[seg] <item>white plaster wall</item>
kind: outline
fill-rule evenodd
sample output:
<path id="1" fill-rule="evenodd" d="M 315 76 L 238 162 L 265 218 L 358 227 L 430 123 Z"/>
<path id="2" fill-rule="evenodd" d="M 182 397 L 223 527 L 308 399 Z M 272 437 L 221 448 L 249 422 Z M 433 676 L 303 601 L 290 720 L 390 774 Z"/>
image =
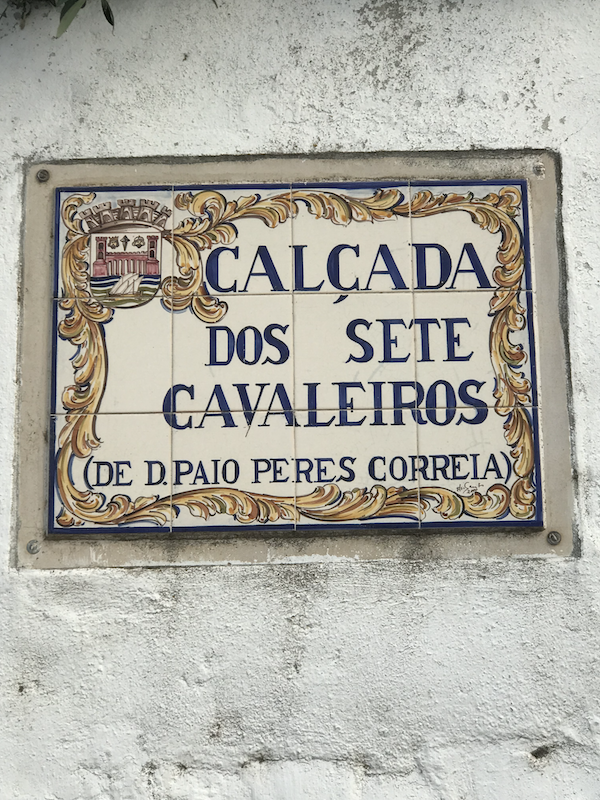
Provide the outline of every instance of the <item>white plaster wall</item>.
<path id="1" fill-rule="evenodd" d="M 112 0 L 118 23 L 114 34 L 102 20 L 98 2 L 91 0 L 63 39 L 55 40 L 56 12 L 39 0 L 21 31 L 10 8 L 0 23 L 0 376 L 0 486 L 2 724 L 0 728 L 0 797 L 4 800 L 422 800 L 582 800 L 600 798 L 600 378 L 598 352 L 600 317 L 599 165 L 600 5 L 596 0 L 217 0 Z M 10 567 L 11 504 L 23 160 L 100 157 L 533 147 L 556 149 L 563 159 L 564 216 L 574 390 L 575 445 L 582 558 L 406 563 L 395 562 L 152 570 L 16 571 Z M 529 754 L 543 745 L 550 749 L 541 759 Z"/>

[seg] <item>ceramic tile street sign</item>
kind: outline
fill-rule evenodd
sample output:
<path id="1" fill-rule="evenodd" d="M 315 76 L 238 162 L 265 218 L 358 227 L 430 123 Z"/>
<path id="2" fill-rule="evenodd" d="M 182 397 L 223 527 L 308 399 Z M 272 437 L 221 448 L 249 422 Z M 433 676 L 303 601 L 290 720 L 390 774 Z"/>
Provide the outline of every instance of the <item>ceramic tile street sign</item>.
<path id="1" fill-rule="evenodd" d="M 175 532 L 218 535 L 227 531 L 299 531 L 540 528 L 544 521 L 535 336 L 536 286 L 530 258 L 527 181 L 476 180 L 471 183 L 444 181 L 246 184 L 57 189 L 49 533 L 58 534 Z"/>

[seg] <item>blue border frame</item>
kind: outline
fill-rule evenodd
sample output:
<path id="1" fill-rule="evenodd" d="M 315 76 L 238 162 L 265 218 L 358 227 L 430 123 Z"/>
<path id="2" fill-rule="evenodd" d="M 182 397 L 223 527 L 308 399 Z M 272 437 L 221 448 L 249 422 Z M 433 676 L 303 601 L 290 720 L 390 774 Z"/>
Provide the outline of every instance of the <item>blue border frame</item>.
<path id="1" fill-rule="evenodd" d="M 48 493 L 48 534 L 53 535 L 86 537 L 128 534 L 128 538 L 135 538 L 141 534 L 153 534 L 157 536 L 199 533 L 213 535 L 234 532 L 252 537 L 261 536 L 275 537 L 279 531 L 300 531 L 305 535 L 311 532 L 324 531 L 340 535 L 402 531 L 417 533 L 422 530 L 440 532 L 451 530 L 478 529 L 481 533 L 492 528 L 514 531 L 520 529 L 539 529 L 543 527 L 543 503 L 539 438 L 538 399 L 535 339 L 533 324 L 533 292 L 531 275 L 530 224 L 528 187 L 525 179 L 490 179 L 486 180 L 397 180 L 338 182 L 312 182 L 225 184 L 176 184 L 168 185 L 59 187 L 55 189 L 54 274 L 53 278 L 51 403 L 49 449 Z M 57 330 L 60 270 L 60 251 L 62 243 L 59 239 L 61 195 L 65 193 L 94 191 L 99 192 L 184 191 L 208 189 L 239 190 L 269 190 L 301 188 L 330 188 L 351 189 L 374 188 L 403 188 L 409 193 L 413 186 L 424 187 L 497 186 L 501 184 L 519 186 L 522 194 L 522 230 L 525 260 L 524 285 L 532 388 L 532 406 L 526 409 L 530 412 L 534 434 L 534 451 L 535 465 L 533 479 L 536 495 L 536 518 L 519 522 L 468 520 L 457 522 L 425 522 L 401 521 L 403 517 L 390 517 L 380 523 L 368 520 L 353 523 L 305 524 L 301 523 L 246 525 L 241 524 L 193 526 L 171 529 L 171 525 L 150 527 L 146 523 L 88 528 L 61 528 L 56 525 L 56 448 L 56 418 L 64 413 L 56 411 Z"/>

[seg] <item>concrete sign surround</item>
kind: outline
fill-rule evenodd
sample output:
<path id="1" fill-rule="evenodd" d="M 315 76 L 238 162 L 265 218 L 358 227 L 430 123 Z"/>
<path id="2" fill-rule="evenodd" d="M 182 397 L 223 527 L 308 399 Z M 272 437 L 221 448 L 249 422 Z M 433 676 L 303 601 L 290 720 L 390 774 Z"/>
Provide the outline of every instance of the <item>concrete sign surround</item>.
<path id="1" fill-rule="evenodd" d="M 31 451 L 21 452 L 19 551 L 22 563 L 33 566 L 248 561 L 341 554 L 367 558 L 405 555 L 417 540 L 441 555 L 476 553 L 572 552 L 565 361 L 559 317 L 553 160 L 539 154 L 499 159 L 472 156 L 456 162 L 378 157 L 314 160 L 274 159 L 116 168 L 110 165 L 45 165 L 32 168 L 28 194 L 23 343 L 23 420 L 44 408 L 46 439 L 26 436 Z M 50 398 L 34 380 L 40 340 L 48 343 Z M 43 252 L 50 207 L 54 206 L 53 254 Z M 24 481 L 41 490 L 33 509 Z M 561 545 L 547 543 L 548 530 L 560 530 Z M 35 316 L 41 338 L 30 352 Z M 40 256 L 51 268 L 40 282 Z"/>

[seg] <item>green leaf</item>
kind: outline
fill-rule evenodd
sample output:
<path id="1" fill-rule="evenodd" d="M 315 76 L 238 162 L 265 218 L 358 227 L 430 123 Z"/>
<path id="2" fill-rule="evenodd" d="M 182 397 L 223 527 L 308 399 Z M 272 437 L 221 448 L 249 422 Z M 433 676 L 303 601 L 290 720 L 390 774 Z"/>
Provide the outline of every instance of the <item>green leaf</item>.
<path id="1" fill-rule="evenodd" d="M 61 12 L 60 17 L 62 19 L 72 6 L 79 2 L 76 0 L 59 0 L 59 5 L 63 5 L 64 7 Z M 86 3 L 84 1 L 82 8 Z"/>
<path id="2" fill-rule="evenodd" d="M 60 19 L 60 23 L 58 27 L 56 37 L 60 37 L 67 29 L 74 19 L 77 14 L 86 3 L 86 0 L 66 0 L 61 11 Z"/>
<path id="3" fill-rule="evenodd" d="M 112 10 L 109 4 L 108 0 L 102 0 L 102 8 L 105 17 L 109 24 L 114 27 L 114 18 Z"/>

